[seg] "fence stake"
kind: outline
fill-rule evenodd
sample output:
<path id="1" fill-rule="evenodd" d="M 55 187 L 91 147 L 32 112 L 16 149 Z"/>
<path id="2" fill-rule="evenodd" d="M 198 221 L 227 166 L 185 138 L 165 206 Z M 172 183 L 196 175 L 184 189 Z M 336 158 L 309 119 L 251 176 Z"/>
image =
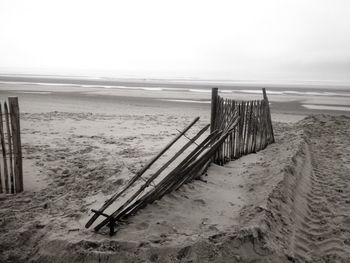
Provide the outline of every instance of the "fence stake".
<path id="1" fill-rule="evenodd" d="M 23 191 L 23 179 L 22 156 L 21 146 L 20 125 L 20 120 L 19 111 L 18 98 L 16 97 L 10 97 L 8 98 L 9 102 L 9 106 L 10 110 L 12 134 L 14 161 L 14 167 L 15 185 L 16 193 L 18 193 Z"/>
<path id="2" fill-rule="evenodd" d="M 9 184 L 9 180 L 7 164 L 6 155 L 7 157 L 6 150 L 4 135 L 3 117 L 1 103 L 0 105 L 0 138 L 2 150 L 3 160 L 4 172 L 4 176 L 5 192 L 8 193 L 10 192 Z"/>
<path id="3" fill-rule="evenodd" d="M 0 168 L 0 193 L 3 193 L 2 185 L 1 172 L 1 166 Z"/>
<path id="4" fill-rule="evenodd" d="M 269 130 L 272 137 L 272 138 L 271 142 L 274 143 L 275 141 L 273 129 L 272 125 L 272 121 L 270 109 L 269 102 L 266 92 L 266 89 L 264 88 L 262 88 L 263 92 L 263 96 L 265 101 L 266 101 L 267 107 L 267 115 L 269 124 L 268 124 L 269 126 Z M 269 142 L 270 144 L 270 139 Z"/>
<path id="5" fill-rule="evenodd" d="M 11 130 L 9 118 L 9 113 L 7 103 L 6 101 L 4 104 L 5 116 L 5 118 L 7 130 L 7 134 L 9 153 L 10 172 L 10 190 L 12 194 L 15 193 L 14 186 L 14 180 L 13 161 L 13 154 L 12 147 L 11 134 Z"/>
<path id="6" fill-rule="evenodd" d="M 218 88 L 212 88 L 211 108 L 211 118 L 210 129 L 210 133 L 212 133 L 215 129 L 216 119 L 215 121 L 217 111 L 218 93 Z"/>

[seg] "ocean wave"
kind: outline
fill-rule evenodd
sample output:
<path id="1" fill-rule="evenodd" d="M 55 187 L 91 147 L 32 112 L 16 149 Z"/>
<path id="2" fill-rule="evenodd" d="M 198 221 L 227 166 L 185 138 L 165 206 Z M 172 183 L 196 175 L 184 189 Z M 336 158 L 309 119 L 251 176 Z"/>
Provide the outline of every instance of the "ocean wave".
<path id="1" fill-rule="evenodd" d="M 320 110 L 324 110 L 341 111 L 350 111 L 350 107 L 346 106 L 338 106 L 324 105 L 306 104 L 302 104 L 302 106 L 308 109 Z"/>
<path id="2" fill-rule="evenodd" d="M 142 90 L 146 92 L 148 91 L 171 92 L 185 92 L 206 94 L 211 93 L 211 88 L 207 87 L 201 87 L 189 88 L 185 86 L 184 87 L 158 86 L 154 87 L 140 86 L 108 85 L 88 84 L 79 84 L 57 83 L 30 82 L 6 81 L 0 81 L 0 83 L 4 83 L 14 85 L 29 85 L 48 86 L 46 87 L 53 86 L 58 87 L 56 91 L 59 91 L 59 87 L 85 88 L 87 91 L 92 88 L 99 89 L 107 89 L 111 90 L 115 89 L 130 90 Z M 296 96 L 321 96 L 350 97 L 350 93 L 347 92 L 333 91 L 331 89 L 325 90 L 306 91 L 300 90 L 287 90 L 281 89 L 277 91 L 275 87 L 274 90 L 267 89 L 267 95 Z M 219 93 L 226 94 L 247 94 L 262 95 L 261 89 L 244 89 L 236 89 L 232 87 L 226 87 L 222 89 L 219 89 Z"/>
<path id="3" fill-rule="evenodd" d="M 321 96 L 350 96 L 350 93 L 346 93 L 340 92 L 339 93 L 333 92 L 308 92 L 290 91 L 284 91 L 283 94 L 290 95 L 304 95 Z"/>
<path id="4" fill-rule="evenodd" d="M 262 94 L 262 90 L 233 90 L 234 94 L 235 92 L 240 93 L 258 94 Z M 276 95 L 282 95 L 285 93 L 282 91 L 274 91 L 266 90 L 267 94 Z"/>
<path id="5" fill-rule="evenodd" d="M 196 103 L 205 104 L 209 104 L 212 102 L 208 100 L 209 101 L 199 100 L 193 100 L 177 99 L 159 99 L 162 101 L 175 102 L 190 103 Z"/>
<path id="6" fill-rule="evenodd" d="M 188 89 L 188 91 L 193 92 L 207 93 L 211 93 L 211 90 L 209 89 Z"/>
<path id="7" fill-rule="evenodd" d="M 291 90 L 283 91 L 274 91 L 268 90 L 266 91 L 268 95 L 298 95 L 303 96 L 307 95 L 312 96 L 350 96 L 350 93 L 338 92 L 331 92 L 321 91 L 317 92 L 311 91 L 295 91 Z M 235 93 L 241 93 L 258 94 L 262 94 L 262 91 L 260 90 L 232 90 L 234 94 Z"/>
<path id="8" fill-rule="evenodd" d="M 164 89 L 165 88 L 155 87 L 146 87 L 141 89 L 144 89 L 142 90 L 151 91 L 163 91 Z"/>
<path id="9" fill-rule="evenodd" d="M 52 92 L 44 91 L 19 91 L 14 93 L 21 94 L 40 94 L 44 95 L 48 94 L 52 94 Z"/>

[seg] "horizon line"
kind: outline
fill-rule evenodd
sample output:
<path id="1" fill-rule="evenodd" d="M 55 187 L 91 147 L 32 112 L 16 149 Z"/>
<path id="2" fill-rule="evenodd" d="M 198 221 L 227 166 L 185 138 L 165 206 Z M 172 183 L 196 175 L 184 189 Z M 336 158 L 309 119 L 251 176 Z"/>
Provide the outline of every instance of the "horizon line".
<path id="1" fill-rule="evenodd" d="M 190 82 L 192 81 L 197 82 L 195 81 L 201 82 L 205 81 L 210 82 L 227 82 L 227 84 L 231 83 L 254 84 L 267 84 L 278 85 L 276 84 L 284 85 L 293 84 L 297 85 L 308 84 L 310 85 L 325 84 L 350 85 L 350 81 L 342 80 L 317 80 L 305 79 L 300 80 L 290 79 L 274 79 L 276 80 L 268 79 L 240 79 L 218 78 L 206 78 L 190 76 L 172 77 L 147 77 L 134 75 L 126 76 L 121 76 L 92 75 L 86 75 L 52 74 L 47 74 L 25 73 L 4 73 L 0 72 L 0 77 L 44 77 L 49 79 L 60 78 L 64 78 L 68 79 L 71 78 L 85 80 L 106 80 L 104 81 L 113 80 L 127 80 L 131 81 L 133 80 L 138 82 L 143 81 L 143 82 L 152 81 L 186 81 Z"/>

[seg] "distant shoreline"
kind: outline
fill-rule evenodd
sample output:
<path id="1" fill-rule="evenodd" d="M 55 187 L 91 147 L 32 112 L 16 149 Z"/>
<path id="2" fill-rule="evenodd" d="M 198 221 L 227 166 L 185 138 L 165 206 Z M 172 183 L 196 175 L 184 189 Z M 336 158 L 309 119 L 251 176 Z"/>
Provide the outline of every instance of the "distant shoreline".
<path id="1" fill-rule="evenodd" d="M 33 75 L 25 74 L 21 75 L 13 74 L 0 74 L 0 82 L 16 82 L 48 84 L 86 85 L 97 86 L 105 86 L 146 87 L 155 88 L 159 87 L 174 88 L 180 88 L 189 89 L 194 88 L 209 89 L 213 87 L 233 89 L 233 90 L 242 88 L 247 89 L 256 89 L 267 88 L 271 90 L 286 89 L 300 89 L 305 92 L 317 90 L 347 91 L 350 91 L 350 83 L 340 82 L 318 82 L 314 81 L 275 83 L 270 83 L 266 81 L 225 80 L 211 80 L 189 79 L 168 79 L 124 78 L 90 77 L 76 76 L 78 77 L 70 76 Z"/>
<path id="2" fill-rule="evenodd" d="M 49 112 L 53 111 L 76 112 L 111 113 L 111 112 L 141 114 L 153 114 L 154 110 L 162 114 L 168 111 L 177 112 L 182 115 L 209 116 L 210 108 L 210 93 L 187 93 L 163 91 L 128 90 L 122 89 L 92 89 L 88 91 L 81 89 L 69 90 L 71 87 L 65 87 L 56 92 L 57 87 L 51 88 L 30 86 L 25 88 L 19 85 L 16 89 L 10 89 L 0 83 L 0 94 L 2 99 L 8 97 L 15 96 L 19 98 L 22 112 Z M 269 97 L 274 121 L 287 121 L 291 118 L 295 119 L 297 115 L 302 117 L 312 114 L 350 115 L 350 107 L 346 103 L 350 102 L 350 97 L 303 96 L 270 95 Z M 223 96 L 238 99 L 261 99 L 262 94 L 239 94 L 233 93 Z"/>

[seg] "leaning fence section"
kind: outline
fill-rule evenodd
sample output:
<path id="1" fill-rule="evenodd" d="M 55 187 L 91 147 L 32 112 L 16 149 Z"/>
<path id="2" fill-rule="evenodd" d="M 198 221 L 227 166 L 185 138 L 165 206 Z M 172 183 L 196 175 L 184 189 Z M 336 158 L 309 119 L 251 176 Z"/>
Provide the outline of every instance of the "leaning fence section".
<path id="1" fill-rule="evenodd" d="M 115 234 L 114 227 L 118 226 L 125 220 L 149 204 L 178 189 L 183 185 L 190 182 L 205 173 L 213 157 L 223 143 L 232 132 L 238 124 L 238 116 L 235 112 L 227 122 L 226 127 L 219 131 L 217 130 L 207 134 L 206 133 L 210 125 L 209 124 L 203 127 L 191 138 L 185 135 L 200 118 L 196 118 L 169 143 L 153 158 L 119 191 L 104 203 L 99 210 L 92 209 L 93 215 L 87 223 L 85 227 L 89 228 L 101 215 L 104 218 L 94 227 L 95 231 L 99 231 L 103 226 L 109 226 L 111 235 Z M 189 141 L 180 148 L 166 163 L 162 164 L 158 170 L 146 177 L 144 175 L 146 171 L 152 165 L 174 144 L 177 142 L 180 137 L 186 137 Z M 106 211 L 116 200 L 121 198 L 127 192 L 131 192 L 130 197 L 122 202 L 112 213 L 107 214 Z M 143 179 L 143 183 L 139 184 L 135 183 L 139 179 Z M 175 161 L 174 167 L 169 166 Z M 187 149 L 192 145 L 192 150 Z M 181 156 L 181 160 L 177 160 Z"/>
<path id="2" fill-rule="evenodd" d="M 239 118 L 239 123 L 219 148 L 214 157 L 213 161 L 217 164 L 222 165 L 229 161 L 236 159 L 244 155 L 256 152 L 265 148 L 269 144 L 274 143 L 274 136 L 268 99 L 266 94 L 266 90 L 263 88 L 263 99 L 261 100 L 239 101 L 223 98 L 218 95 L 218 91 L 215 87 L 212 91 L 212 102 L 211 125 L 211 130 L 223 130 L 229 124 L 233 114 L 238 114 Z"/>
<path id="3" fill-rule="evenodd" d="M 0 141 L 1 147 L 0 170 L 0 193 L 6 193 L 11 194 L 18 193 L 23 191 L 23 179 L 22 156 L 21 144 L 20 121 L 19 106 L 17 97 L 11 97 L 6 101 L 0 104 Z"/>

